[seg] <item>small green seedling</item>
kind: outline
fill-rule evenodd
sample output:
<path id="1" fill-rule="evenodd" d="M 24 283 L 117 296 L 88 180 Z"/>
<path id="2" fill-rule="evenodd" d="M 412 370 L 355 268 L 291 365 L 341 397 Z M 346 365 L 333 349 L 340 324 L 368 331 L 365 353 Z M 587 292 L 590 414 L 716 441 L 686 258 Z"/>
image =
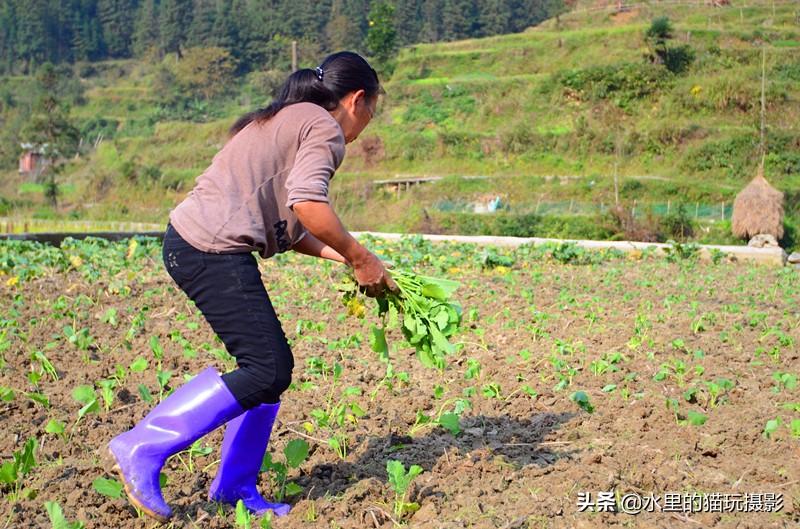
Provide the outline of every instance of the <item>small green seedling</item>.
<path id="1" fill-rule="evenodd" d="M 78 412 L 78 419 L 76 420 L 76 424 L 88 413 L 99 411 L 99 406 L 94 388 L 89 385 L 78 385 L 72 392 L 73 399 L 84 405 Z"/>
<path id="2" fill-rule="evenodd" d="M 282 501 L 285 497 L 297 495 L 302 492 L 302 488 L 294 482 L 287 482 L 288 470 L 291 468 L 298 469 L 307 458 L 309 453 L 309 445 L 305 440 L 299 439 L 294 439 L 289 441 L 283 451 L 285 458 L 285 463 L 278 462 L 274 462 L 270 453 L 265 453 L 260 470 L 270 472 L 270 477 L 273 483 L 277 501 Z"/>
<path id="3" fill-rule="evenodd" d="M 771 439 L 773 434 L 777 431 L 781 424 L 781 419 L 779 418 L 768 420 L 765 426 L 764 430 L 762 434 L 766 439 Z"/>
<path id="4" fill-rule="evenodd" d="M 595 409 L 591 403 L 588 395 L 583 391 L 576 391 L 569 396 L 570 400 L 577 404 L 580 408 L 589 413 L 593 413 Z"/>
<path id="5" fill-rule="evenodd" d="M 123 497 L 123 485 L 115 479 L 108 479 L 100 477 L 91 482 L 95 491 L 102 495 L 115 499 L 119 499 Z"/>
<path id="6" fill-rule="evenodd" d="M 419 465 L 411 465 L 407 472 L 402 462 L 395 460 L 389 460 L 386 467 L 390 485 L 395 493 L 393 506 L 394 514 L 400 519 L 405 513 L 412 513 L 419 509 L 419 504 L 415 502 L 409 503 L 405 500 L 410 485 L 415 478 L 424 471 Z"/>
<path id="7" fill-rule="evenodd" d="M 14 452 L 12 461 L 5 462 L 0 467 L 0 485 L 4 488 L 9 485 L 12 489 L 10 495 L 13 498 L 17 498 L 22 488 L 22 480 L 37 464 L 35 457 L 35 452 L 38 444 L 36 438 L 32 437 L 26 441 L 21 450 Z"/>
<path id="8" fill-rule="evenodd" d="M 242 529 L 252 529 L 252 515 L 246 507 L 241 499 L 237 501 L 235 509 L 235 520 L 236 526 Z"/>
<path id="9" fill-rule="evenodd" d="M 64 516 L 60 505 L 56 502 L 47 501 L 44 505 L 47 511 L 53 529 L 84 529 L 85 525 L 81 521 L 72 522 L 68 522 Z"/>

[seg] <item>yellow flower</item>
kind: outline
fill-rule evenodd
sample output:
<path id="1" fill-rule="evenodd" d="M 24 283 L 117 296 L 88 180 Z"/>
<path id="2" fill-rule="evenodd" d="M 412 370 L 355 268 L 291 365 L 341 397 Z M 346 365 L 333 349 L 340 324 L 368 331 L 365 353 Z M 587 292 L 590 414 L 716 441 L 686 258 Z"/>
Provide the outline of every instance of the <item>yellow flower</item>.
<path id="1" fill-rule="evenodd" d="M 690 93 L 694 96 L 698 96 L 702 91 L 703 90 L 701 86 L 699 85 L 695 85 L 691 88 Z"/>
<path id="2" fill-rule="evenodd" d="M 19 282 L 19 277 L 17 276 L 13 276 L 7 280 L 6 283 L 7 286 L 14 286 L 18 284 Z"/>
<path id="3" fill-rule="evenodd" d="M 126 257 L 127 260 L 130 260 L 133 256 L 138 246 L 138 243 L 136 239 L 130 239 L 130 241 L 128 247 L 128 251 Z"/>
<path id="4" fill-rule="evenodd" d="M 70 255 L 69 260 L 72 266 L 77 269 L 78 268 L 83 264 L 82 260 L 79 256 L 75 255 Z"/>

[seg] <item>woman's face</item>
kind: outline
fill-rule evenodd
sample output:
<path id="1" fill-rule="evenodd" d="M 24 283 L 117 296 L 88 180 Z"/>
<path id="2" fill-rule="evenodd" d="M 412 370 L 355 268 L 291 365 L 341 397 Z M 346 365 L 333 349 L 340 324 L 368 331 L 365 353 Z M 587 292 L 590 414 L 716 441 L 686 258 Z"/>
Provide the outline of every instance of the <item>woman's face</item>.
<path id="1" fill-rule="evenodd" d="M 340 100 L 339 107 L 332 112 L 342 128 L 345 136 L 346 143 L 350 143 L 356 139 L 368 124 L 371 120 L 376 110 L 378 97 L 374 96 L 370 98 L 366 94 L 364 90 L 357 90 L 350 93 Z"/>

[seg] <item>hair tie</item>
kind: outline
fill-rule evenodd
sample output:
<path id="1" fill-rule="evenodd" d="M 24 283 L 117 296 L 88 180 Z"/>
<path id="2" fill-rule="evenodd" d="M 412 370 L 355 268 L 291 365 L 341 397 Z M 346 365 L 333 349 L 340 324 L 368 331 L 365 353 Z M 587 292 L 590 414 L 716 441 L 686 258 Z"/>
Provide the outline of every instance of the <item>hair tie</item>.
<path id="1" fill-rule="evenodd" d="M 319 81 L 323 81 L 323 69 L 320 67 L 316 67 L 315 70 L 317 77 Z"/>

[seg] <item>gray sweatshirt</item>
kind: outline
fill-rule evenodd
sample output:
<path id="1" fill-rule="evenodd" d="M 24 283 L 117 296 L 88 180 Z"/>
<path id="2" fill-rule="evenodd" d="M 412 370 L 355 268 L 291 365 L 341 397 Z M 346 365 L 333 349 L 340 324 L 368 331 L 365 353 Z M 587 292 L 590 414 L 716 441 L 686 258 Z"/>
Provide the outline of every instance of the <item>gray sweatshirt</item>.
<path id="1" fill-rule="evenodd" d="M 345 139 L 341 127 L 328 111 L 312 103 L 298 103 L 283 108 L 267 122 L 260 124 L 252 122 L 233 137 L 215 156 L 211 164 L 196 180 L 195 186 L 181 203 L 170 212 L 169 219 L 176 231 L 190 244 L 201 251 L 212 253 L 227 253 L 256 251 L 265 258 L 288 250 L 305 235 L 306 231 L 292 210 L 294 203 L 305 201 L 328 202 L 328 184 L 345 155 Z"/>

